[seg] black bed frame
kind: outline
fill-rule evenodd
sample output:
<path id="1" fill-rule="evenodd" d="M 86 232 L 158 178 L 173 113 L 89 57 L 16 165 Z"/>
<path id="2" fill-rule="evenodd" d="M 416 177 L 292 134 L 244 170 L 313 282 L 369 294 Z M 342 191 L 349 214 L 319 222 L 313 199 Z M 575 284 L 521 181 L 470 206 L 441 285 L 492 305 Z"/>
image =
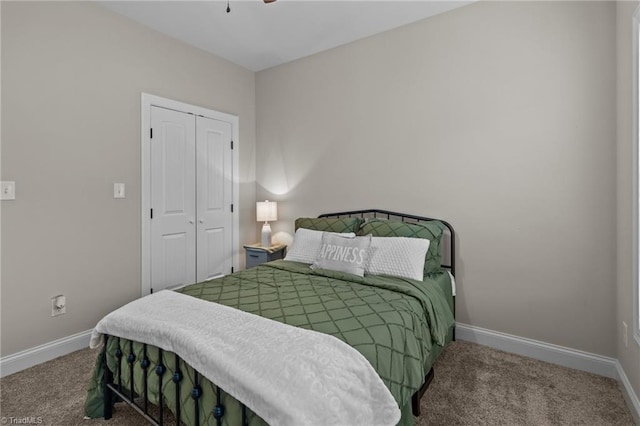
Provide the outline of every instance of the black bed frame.
<path id="1" fill-rule="evenodd" d="M 159 394 L 158 418 L 153 417 L 149 410 L 150 403 L 148 397 L 147 374 L 144 375 L 142 396 L 135 394 L 134 377 L 134 368 L 136 364 L 136 358 L 133 347 L 133 342 L 129 341 L 126 356 L 121 347 L 120 338 L 114 336 L 118 341 L 117 349 L 114 354 L 117 361 L 118 381 L 114 383 L 114 374 L 109 370 L 107 362 L 107 344 L 110 336 L 104 335 L 103 365 L 104 419 L 108 421 L 112 416 L 113 403 L 121 401 L 127 403 L 151 424 L 158 426 L 164 425 L 164 414 L 162 380 L 159 381 L 158 396 Z M 447 269 L 455 276 L 455 235 L 453 227 L 443 220 L 382 210 L 370 209 L 324 214 L 318 218 L 358 217 L 363 218 L 382 218 L 401 221 L 409 223 L 417 223 L 437 220 L 447 227 L 449 234 L 448 249 L 449 263 L 441 266 Z M 169 372 L 169 367 L 163 364 L 162 349 L 157 348 L 159 364 L 152 366 L 147 354 L 147 345 L 143 344 L 143 359 L 137 361 L 138 367 L 144 371 L 152 368 L 161 379 L 164 374 L 171 374 L 175 387 L 176 401 L 176 422 L 180 426 L 180 386 L 184 375 L 180 370 L 180 365 L 185 363 L 175 354 L 173 369 Z M 414 416 L 420 416 L 420 400 L 426 391 L 434 377 L 433 366 L 425 377 L 423 385 L 412 397 L 412 410 Z M 194 403 L 194 417 L 196 424 L 200 425 L 198 400 L 202 397 L 203 389 L 198 385 L 199 374 L 194 368 L 194 386 L 190 393 Z M 212 413 L 217 426 L 221 426 L 225 408 L 221 401 L 222 388 L 215 386 L 216 396 L 216 405 Z M 129 392 L 122 386 L 122 363 L 129 363 Z M 241 426 L 248 426 L 247 407 L 241 403 Z M 453 315 L 455 319 L 455 295 Z M 141 403 L 135 401 L 142 398 Z M 455 327 L 453 337 L 455 341 Z"/>

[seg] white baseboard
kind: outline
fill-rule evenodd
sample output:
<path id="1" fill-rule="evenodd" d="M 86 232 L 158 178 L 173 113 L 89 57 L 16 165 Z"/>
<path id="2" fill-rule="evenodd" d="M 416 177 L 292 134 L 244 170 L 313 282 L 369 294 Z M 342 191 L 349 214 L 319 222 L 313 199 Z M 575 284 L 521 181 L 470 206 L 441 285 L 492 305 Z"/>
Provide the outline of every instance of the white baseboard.
<path id="1" fill-rule="evenodd" d="M 17 372 L 78 350 L 83 349 L 88 347 L 92 330 L 88 330 L 32 348 L 10 355 L 0 358 L 0 377 L 4 377 Z"/>
<path id="2" fill-rule="evenodd" d="M 640 400 L 636 394 L 623 368 L 619 361 L 616 361 L 616 366 L 618 378 L 618 381 L 621 387 L 622 392 L 626 400 L 628 406 L 634 418 L 636 424 L 640 425 Z"/>
<path id="3" fill-rule="evenodd" d="M 507 352 L 525 356 L 547 362 L 612 378 L 617 380 L 636 423 L 640 425 L 640 402 L 621 365 L 617 359 L 598 355 L 552 344 L 464 324 L 456 323 L 456 339 L 473 342 Z"/>
<path id="4" fill-rule="evenodd" d="M 617 379 L 616 359 L 543 342 L 473 326 L 456 323 L 456 338 L 480 344 L 508 352 L 575 369 L 592 373 L 611 378 Z"/>

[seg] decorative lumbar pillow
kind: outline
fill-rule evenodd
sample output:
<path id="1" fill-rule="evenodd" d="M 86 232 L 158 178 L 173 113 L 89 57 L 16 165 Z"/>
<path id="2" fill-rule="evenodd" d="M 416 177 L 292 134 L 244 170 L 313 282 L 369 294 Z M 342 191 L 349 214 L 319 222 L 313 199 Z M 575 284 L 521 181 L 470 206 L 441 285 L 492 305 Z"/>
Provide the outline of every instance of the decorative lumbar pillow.
<path id="1" fill-rule="evenodd" d="M 302 228 L 299 228 L 295 233 L 294 239 L 286 254 L 284 260 L 311 264 L 315 261 L 320 249 L 324 232 Z M 346 233 L 344 234 L 338 234 L 351 238 L 355 237 L 355 233 Z"/>
<path id="2" fill-rule="evenodd" d="M 310 229 L 320 231 L 340 233 L 357 232 L 362 221 L 362 219 L 357 217 L 351 218 L 297 218 L 295 221 L 295 228 L 296 232 L 300 228 Z"/>
<path id="3" fill-rule="evenodd" d="M 423 277 L 425 261 L 425 257 L 429 247 L 430 241 L 426 239 L 402 237 L 372 237 L 368 266 L 364 269 L 367 274 L 376 275 L 380 274 L 423 281 Z"/>
<path id="4" fill-rule="evenodd" d="M 311 268 L 316 269 L 326 269 L 344 272 L 360 276 L 364 276 L 365 269 L 368 259 L 368 255 L 371 244 L 371 235 L 360 237 L 349 237 L 328 233 L 324 233 L 322 237 L 322 242 L 320 250 Z"/>

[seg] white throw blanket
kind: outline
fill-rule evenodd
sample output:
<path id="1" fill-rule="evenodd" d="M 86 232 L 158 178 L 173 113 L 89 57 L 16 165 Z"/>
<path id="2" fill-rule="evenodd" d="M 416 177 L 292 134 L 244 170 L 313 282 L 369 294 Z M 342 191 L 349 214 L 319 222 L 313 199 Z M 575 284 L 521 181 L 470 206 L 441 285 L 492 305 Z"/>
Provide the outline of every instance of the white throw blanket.
<path id="1" fill-rule="evenodd" d="M 358 351 L 333 336 L 291 326 L 232 308 L 171 291 L 161 291 L 134 301 L 109 314 L 98 323 L 92 334 L 90 346 L 95 349 L 103 343 L 102 333 L 150 344 L 175 353 L 212 382 L 243 403 L 271 425 L 395 425 L 400 419 L 400 411 L 393 397 L 369 362 Z"/>

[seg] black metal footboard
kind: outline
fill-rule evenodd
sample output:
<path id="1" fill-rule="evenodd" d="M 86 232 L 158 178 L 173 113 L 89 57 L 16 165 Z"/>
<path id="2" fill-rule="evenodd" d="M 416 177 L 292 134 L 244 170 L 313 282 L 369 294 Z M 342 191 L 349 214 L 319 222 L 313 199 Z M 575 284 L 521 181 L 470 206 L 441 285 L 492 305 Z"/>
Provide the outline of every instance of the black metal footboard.
<path id="1" fill-rule="evenodd" d="M 187 424 L 193 426 L 216 424 L 221 426 L 224 417 L 227 424 L 248 426 L 251 419 L 258 420 L 259 425 L 265 423 L 243 404 L 234 399 L 240 408 L 240 413 L 233 418 L 225 418 L 227 412 L 223 399 L 224 392 L 219 386 L 212 384 L 211 394 L 215 394 L 215 404 L 206 417 L 202 416 L 203 406 L 200 402 L 205 396 L 206 388 L 201 385 L 201 378 L 197 371 L 193 370 L 193 385 L 188 390 L 183 369 L 190 368 L 177 354 L 165 353 L 162 349 L 142 344 L 142 353 L 137 355 L 134 349 L 134 342 L 105 334 L 103 356 L 103 384 L 104 416 L 105 420 L 111 419 L 114 403 L 123 402 L 131 407 L 152 425 L 161 426 L 165 425 L 167 411 L 171 411 L 175 417 L 175 425 Z M 425 378 L 423 386 L 412 396 L 412 410 L 415 417 L 420 415 L 420 400 L 433 378 L 433 368 Z M 109 367 L 109 339 L 115 339 L 117 349 L 110 355 L 115 358 L 115 368 L 113 372 Z M 166 407 L 165 401 L 171 398 L 176 402 L 172 410 Z M 141 373 L 143 379 L 136 381 L 136 372 Z M 151 401 L 150 393 L 154 393 L 157 404 Z M 185 394 L 191 403 L 185 404 Z M 172 358 L 174 362 L 166 362 L 167 358 Z M 148 378 L 155 376 L 154 381 Z M 170 376 L 170 380 L 162 379 Z"/>
<path id="2" fill-rule="evenodd" d="M 180 425 L 186 415 L 183 411 L 187 409 L 191 410 L 193 425 L 211 424 L 211 422 L 201 418 L 202 408 L 200 402 L 204 395 L 204 391 L 197 371 L 193 370 L 193 385 L 189 392 L 192 407 L 185 407 L 183 396 L 187 390 L 180 388 L 184 383 L 184 375 L 181 368 L 187 365 L 178 355 L 173 354 L 173 365 L 165 365 L 166 354 L 159 348 L 150 348 L 143 343 L 142 357 L 136 356 L 132 341 L 125 341 L 124 351 L 119 337 L 110 337 L 117 340 L 117 348 L 114 354 L 116 365 L 115 375 L 109 367 L 108 345 L 110 336 L 104 335 L 103 363 L 104 373 L 103 381 L 104 405 L 104 416 L 105 420 L 111 419 L 114 402 L 122 401 L 129 405 L 151 424 L 158 426 L 164 425 L 166 415 L 165 399 L 173 397 L 175 402 L 173 413 L 176 419 L 176 424 Z M 216 426 L 221 426 L 223 418 L 226 413 L 222 400 L 223 390 L 214 384 L 215 405 L 208 418 L 214 418 Z M 240 406 L 240 418 L 236 424 L 248 426 L 249 422 L 248 410 L 244 404 L 237 402 Z M 149 374 L 155 374 L 157 378 L 156 389 L 150 389 Z M 142 373 L 142 383 L 136 383 L 136 370 Z M 157 361 L 153 362 L 148 351 L 156 351 Z M 150 401 L 150 392 L 155 392 L 156 406 Z M 163 379 L 167 373 L 171 375 L 170 383 Z M 128 378 L 128 383 L 123 383 L 124 376 Z M 165 389 L 171 385 L 173 389 Z M 172 390 L 174 394 L 169 396 Z"/>
<path id="3" fill-rule="evenodd" d="M 117 349 L 109 354 L 110 336 L 104 336 L 103 368 L 104 418 L 111 419 L 114 402 L 122 401 L 129 405 L 151 424 L 161 426 L 165 424 L 165 413 L 173 412 L 177 425 L 186 424 L 190 426 L 210 425 L 214 424 L 222 426 L 224 420 L 226 425 L 266 424 L 263 420 L 244 405 L 227 394 L 216 385 L 200 377 L 199 373 L 176 355 L 169 353 L 163 353 L 162 349 L 144 344 L 127 341 L 122 346 L 120 338 L 114 337 Z M 431 221 L 435 219 L 381 210 L 361 210 L 326 214 L 319 217 L 376 217 L 380 216 L 411 222 Z M 448 231 L 447 241 L 443 246 L 443 258 L 449 260 L 441 265 L 455 275 L 455 234 L 451 225 L 444 221 L 440 220 Z M 420 400 L 434 378 L 433 368 L 425 376 L 423 386 L 412 396 L 412 411 L 415 416 L 420 416 Z M 455 295 L 453 301 L 453 313 L 455 318 Z M 455 327 L 452 334 L 455 341 Z M 108 368 L 111 360 L 112 368 Z M 141 376 L 141 381 L 135 379 Z"/>

